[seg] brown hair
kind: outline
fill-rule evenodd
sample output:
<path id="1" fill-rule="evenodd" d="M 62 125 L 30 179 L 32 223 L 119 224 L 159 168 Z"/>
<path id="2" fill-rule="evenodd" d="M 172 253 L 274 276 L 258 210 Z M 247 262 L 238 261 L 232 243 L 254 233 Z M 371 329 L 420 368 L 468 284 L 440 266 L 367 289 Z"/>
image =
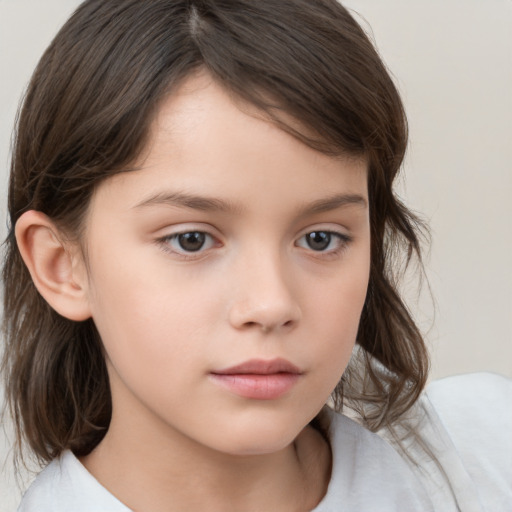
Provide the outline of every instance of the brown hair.
<path id="1" fill-rule="evenodd" d="M 56 314 L 37 292 L 18 250 L 12 230 L 21 214 L 31 208 L 46 213 L 65 232 L 79 239 L 84 215 L 96 185 L 113 174 L 127 170 L 145 145 L 152 117 L 160 102 L 186 77 L 201 67 L 235 96 L 254 105 L 285 130 L 322 153 L 365 155 L 368 161 L 371 231 L 371 276 L 358 334 L 359 357 L 354 357 L 332 397 L 339 409 L 344 403 L 360 411 L 367 426 L 374 430 L 393 423 L 416 401 L 426 381 L 428 361 L 423 339 L 397 293 L 394 269 L 400 255 L 420 254 L 417 220 L 395 196 L 391 187 L 402 163 L 407 141 L 407 125 L 400 97 L 386 69 L 366 35 L 345 8 L 335 0 L 125 0 L 89 0 L 83 3 L 60 31 L 43 56 L 31 80 L 18 121 L 9 188 L 10 229 L 3 268 L 5 349 L 3 359 L 7 400 L 16 425 L 18 442 L 25 439 L 40 461 L 48 461 L 69 448 L 79 456 L 90 452 L 104 436 L 111 416 L 111 398 L 101 342 L 92 320 L 76 323 Z M 283 113 L 298 121 L 305 131 L 287 122 Z"/>

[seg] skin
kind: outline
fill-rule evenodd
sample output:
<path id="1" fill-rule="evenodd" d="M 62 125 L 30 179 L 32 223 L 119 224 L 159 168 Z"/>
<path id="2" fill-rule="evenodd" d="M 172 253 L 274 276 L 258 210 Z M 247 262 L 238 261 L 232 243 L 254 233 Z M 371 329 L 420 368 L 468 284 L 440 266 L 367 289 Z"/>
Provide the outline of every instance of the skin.
<path id="1" fill-rule="evenodd" d="M 368 283 L 370 246 L 366 161 L 356 158 L 333 158 L 318 153 L 235 101 L 205 73 L 190 78 L 163 103 L 152 125 L 150 144 L 138 163 L 140 170 L 117 175 L 100 184 L 89 207 L 85 235 L 87 262 L 74 274 L 104 344 L 113 398 L 113 419 L 103 442 L 81 462 L 110 491 L 133 510 L 153 512 L 183 510 L 225 511 L 312 510 L 326 493 L 331 464 L 328 444 L 308 423 L 319 413 L 345 369 L 353 348 Z M 277 399 L 259 400 L 243 397 L 217 384 L 210 373 L 251 359 L 270 360 L 283 357 L 301 370 L 294 386 Z M 176 233 L 206 232 L 205 245 L 197 251 L 185 251 Z M 305 234 L 316 231 L 332 238 L 326 248 L 311 247 Z M 183 200 L 184 193 L 214 201 Z"/>

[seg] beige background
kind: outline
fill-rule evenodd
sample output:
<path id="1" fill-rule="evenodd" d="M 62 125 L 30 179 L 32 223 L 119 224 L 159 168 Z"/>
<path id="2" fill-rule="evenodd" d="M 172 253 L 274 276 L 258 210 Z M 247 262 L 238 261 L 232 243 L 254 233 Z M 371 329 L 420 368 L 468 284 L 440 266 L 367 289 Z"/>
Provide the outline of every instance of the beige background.
<path id="1" fill-rule="evenodd" d="M 512 0 L 349 0 L 346 4 L 360 13 L 361 21 L 372 34 L 382 55 L 392 71 L 404 98 L 410 121 L 411 143 L 405 167 L 407 177 L 400 185 L 400 192 L 410 206 L 423 213 L 431 224 L 433 240 L 427 271 L 435 306 L 426 292 L 418 299 L 410 290 L 411 306 L 427 334 L 433 357 L 433 378 L 473 371 L 493 371 L 512 377 L 512 199 Z M 78 3 L 74 0 L 0 0 L 0 215 L 4 219 L 10 134 L 19 98 L 41 53 L 57 30 Z M 8 456 L 8 438 L 0 434 L 0 463 L 6 461 L 0 476 L 0 512 L 13 511 L 19 498 Z M 3 220 L 0 231 L 3 239 L 5 232 Z"/>

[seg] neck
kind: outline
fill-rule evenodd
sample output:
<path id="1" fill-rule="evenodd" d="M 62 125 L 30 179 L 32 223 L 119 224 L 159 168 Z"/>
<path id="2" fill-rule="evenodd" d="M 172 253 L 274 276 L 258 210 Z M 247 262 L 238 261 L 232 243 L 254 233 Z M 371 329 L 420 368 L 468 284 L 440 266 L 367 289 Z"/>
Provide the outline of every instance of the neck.
<path id="1" fill-rule="evenodd" d="M 285 512 L 300 512 L 312 510 L 325 494 L 330 474 L 330 451 L 328 445 L 319 433 L 309 426 L 302 431 L 293 443 L 278 451 L 269 454 L 247 455 L 233 455 L 215 451 L 169 429 L 168 425 L 161 429 L 156 428 L 150 435 L 137 424 L 138 415 L 132 415 L 131 425 L 127 425 L 125 414 L 122 419 L 114 414 L 108 432 L 103 440 L 92 453 L 82 459 L 84 465 L 100 483 L 122 502 L 133 510 L 144 510 L 148 512 L 170 512 L 185 510 L 198 510 L 214 512 L 277 510 Z"/>

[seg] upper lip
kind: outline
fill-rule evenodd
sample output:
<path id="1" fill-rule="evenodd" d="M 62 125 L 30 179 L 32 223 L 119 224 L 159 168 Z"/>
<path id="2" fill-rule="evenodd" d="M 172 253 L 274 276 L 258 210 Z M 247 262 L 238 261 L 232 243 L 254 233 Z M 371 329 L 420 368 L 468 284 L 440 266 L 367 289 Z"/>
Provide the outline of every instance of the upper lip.
<path id="1" fill-rule="evenodd" d="M 251 374 L 268 375 L 280 373 L 285 373 L 298 374 L 302 373 L 299 368 L 288 361 L 280 358 L 270 360 L 256 359 L 249 360 L 237 365 L 228 368 L 212 371 L 213 374 L 223 375 L 244 374 Z"/>

